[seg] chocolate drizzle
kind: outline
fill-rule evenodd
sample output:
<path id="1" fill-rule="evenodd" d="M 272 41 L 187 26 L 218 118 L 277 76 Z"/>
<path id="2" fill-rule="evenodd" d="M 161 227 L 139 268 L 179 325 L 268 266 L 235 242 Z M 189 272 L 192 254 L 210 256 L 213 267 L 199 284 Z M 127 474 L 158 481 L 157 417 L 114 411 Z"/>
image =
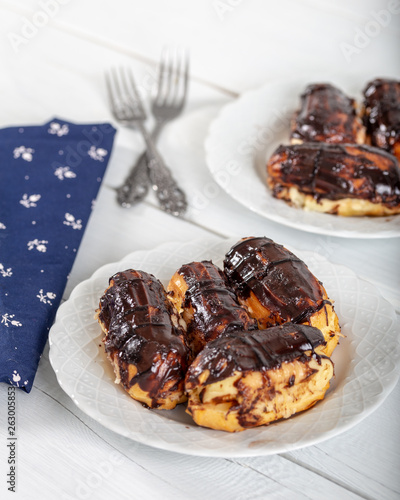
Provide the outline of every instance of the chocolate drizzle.
<path id="1" fill-rule="evenodd" d="M 189 369 L 186 378 L 186 387 L 194 386 L 199 383 L 199 376 L 208 369 L 209 375 L 205 383 L 206 385 L 221 381 L 233 375 L 235 371 L 244 372 L 264 371 L 280 368 L 283 363 L 290 362 L 298 359 L 305 362 L 314 357 L 319 363 L 321 356 L 314 352 L 315 348 L 326 343 L 320 330 L 310 326 L 287 323 L 286 324 L 262 330 L 247 332 L 231 332 L 208 343 Z"/>
<path id="2" fill-rule="evenodd" d="M 225 257 L 224 264 L 224 270 L 230 284 L 240 299 L 247 300 L 252 292 L 258 300 L 270 313 L 270 318 L 266 318 L 266 321 L 271 320 L 267 326 L 273 326 L 278 323 L 293 322 L 297 323 L 305 321 L 315 312 L 321 309 L 328 301 L 324 299 L 324 292 L 321 284 L 313 275 L 303 261 L 282 246 L 267 238 L 250 238 L 241 241 L 232 247 Z"/>
<path id="3" fill-rule="evenodd" d="M 281 188 L 296 186 L 300 192 L 311 195 L 318 200 L 322 198 L 333 200 L 339 200 L 345 198 L 356 198 L 368 200 L 374 203 L 381 203 L 389 207 L 395 207 L 400 204 L 400 173 L 398 163 L 393 156 L 374 147 L 363 145 L 312 143 L 305 143 L 300 145 L 285 146 L 281 145 L 273 154 L 268 163 L 268 173 L 273 186 L 273 194 L 278 197 Z"/>
<path id="4" fill-rule="evenodd" d="M 378 78 L 367 84 L 364 90 L 364 103 L 365 111 L 363 119 L 372 145 L 382 148 L 390 152 L 394 152 L 394 147 L 396 143 L 400 143 L 400 81 Z"/>
<path id="5" fill-rule="evenodd" d="M 199 351 L 206 343 L 220 335 L 233 331 L 255 329 L 257 324 L 248 316 L 246 311 L 239 303 L 232 289 L 228 284 L 222 271 L 210 261 L 201 261 L 184 265 L 176 272 L 184 278 L 188 288 L 185 294 L 184 307 L 192 307 L 194 311 L 193 319 L 188 325 L 188 338 L 194 346 L 195 351 Z"/>
<path id="6" fill-rule="evenodd" d="M 361 123 L 356 115 L 354 99 L 349 98 L 339 89 L 330 84 L 309 84 L 301 97 L 301 109 L 296 113 L 290 138 L 308 142 L 322 141 L 330 143 L 335 143 L 356 142 L 358 133 L 362 127 Z"/>
<path id="7" fill-rule="evenodd" d="M 188 349 L 183 338 L 182 331 L 173 325 L 171 318 L 174 314 L 172 305 L 168 299 L 161 283 L 152 275 L 141 271 L 127 270 L 118 273 L 110 278 L 110 285 L 100 301 L 99 319 L 106 328 L 105 349 L 108 354 L 117 356 L 120 371 L 121 381 L 127 390 L 137 382 L 143 391 L 147 392 L 153 400 L 152 407 L 156 407 L 158 399 L 167 396 L 165 386 L 168 385 L 169 392 L 176 389 L 179 384 L 183 385 L 183 380 L 188 364 Z M 134 365 L 138 371 L 134 377 L 129 376 L 129 365 Z"/>

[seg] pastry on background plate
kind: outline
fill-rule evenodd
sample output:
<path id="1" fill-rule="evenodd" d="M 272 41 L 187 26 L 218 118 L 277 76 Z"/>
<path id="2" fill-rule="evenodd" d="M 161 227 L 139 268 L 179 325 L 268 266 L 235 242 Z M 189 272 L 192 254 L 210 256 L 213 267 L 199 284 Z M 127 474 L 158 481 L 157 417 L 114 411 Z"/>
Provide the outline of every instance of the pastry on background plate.
<path id="1" fill-rule="evenodd" d="M 227 332 L 253 329 L 257 327 L 256 322 L 250 318 L 245 308 L 240 305 L 223 272 L 210 261 L 187 263 L 179 268 L 171 279 L 168 286 L 168 296 L 187 325 L 187 340 L 195 356 L 210 341 Z"/>
<path id="2" fill-rule="evenodd" d="M 190 353 L 184 338 L 184 326 L 172 304 L 168 299 L 162 283 L 149 273 L 130 269 L 116 274 L 109 279 L 109 286 L 101 297 L 97 317 L 105 336 L 104 341 L 106 353 L 113 366 L 116 378 L 115 382 L 120 383 L 132 398 L 151 408 L 170 409 L 187 400 L 184 391 L 184 379 L 190 360 Z"/>
<path id="3" fill-rule="evenodd" d="M 244 238 L 234 245 L 227 253 L 224 260 L 224 271 L 241 304 L 245 306 L 250 316 L 256 319 L 260 330 L 288 322 L 299 323 L 314 326 L 322 331 L 326 344 L 320 348 L 322 353 L 330 356 L 338 343 L 340 332 L 339 322 L 331 300 L 322 284 L 311 272 L 303 261 L 284 247 L 265 237 Z"/>
<path id="4" fill-rule="evenodd" d="M 301 96 L 301 108 L 296 112 L 292 121 L 290 138 L 292 144 L 297 144 L 305 142 L 350 143 L 365 143 L 365 129 L 360 119 L 357 114 L 356 103 L 354 99 L 350 98 L 339 89 L 331 84 L 325 83 L 309 84 Z"/>
<path id="5" fill-rule="evenodd" d="M 325 343 L 324 337 L 318 329 L 308 326 L 288 323 L 265 330 L 245 332 L 232 332 L 216 339 L 207 344 L 191 365 L 187 373 L 185 386 L 188 394 L 188 404 L 187 411 L 198 425 L 230 432 L 235 432 L 273 422 L 310 408 L 324 397 L 334 373 L 333 363 L 327 356 L 317 354 L 316 349 Z"/>
<path id="6" fill-rule="evenodd" d="M 281 199 L 294 206 L 309 210 L 345 216 L 386 216 L 400 213 L 400 174 L 398 162 L 395 157 L 380 149 L 365 145 L 314 143 L 305 143 L 291 146 L 280 145 L 271 156 L 267 164 L 267 183 L 274 197 Z"/>
<path id="7" fill-rule="evenodd" d="M 367 84 L 364 90 L 364 113 L 363 118 L 367 131 L 367 138 L 371 145 L 379 147 L 395 155 L 400 162 L 400 80 L 377 78 Z"/>

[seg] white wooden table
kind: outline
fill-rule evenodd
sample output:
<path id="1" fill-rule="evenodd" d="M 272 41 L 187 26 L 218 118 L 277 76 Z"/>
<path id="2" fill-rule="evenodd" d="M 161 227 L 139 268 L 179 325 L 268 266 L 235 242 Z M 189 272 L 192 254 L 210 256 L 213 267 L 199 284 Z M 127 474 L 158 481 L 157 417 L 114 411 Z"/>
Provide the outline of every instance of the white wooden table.
<path id="1" fill-rule="evenodd" d="M 183 221 L 161 213 L 152 197 L 130 211 L 117 206 L 114 191 L 143 147 L 138 133 L 119 128 L 113 155 L 63 297 L 67 299 L 73 287 L 105 263 L 116 261 L 136 249 L 150 250 L 167 241 L 186 241 L 211 235 L 221 238 L 232 236 L 265 235 L 280 243 L 319 252 L 333 262 L 351 267 L 358 275 L 374 283 L 391 303 L 400 311 L 399 278 L 399 239 L 356 239 L 317 235 L 276 224 L 242 207 L 214 183 L 205 163 L 203 145 L 208 126 L 220 108 L 243 92 L 267 82 L 309 72 L 323 76 L 334 72 L 350 75 L 359 86 L 375 76 L 400 76 L 400 2 L 395 0 L 340 1 L 314 0 L 267 2 L 260 0 L 209 0 L 205 2 L 116 0 L 112 2 L 89 0 L 82 2 L 63 0 L 0 0 L 1 61 L 0 84 L 0 125 L 43 123 L 54 116 L 77 122 L 113 121 L 107 106 L 103 74 L 111 65 L 130 64 L 144 91 L 154 84 L 158 58 L 163 44 L 183 44 L 191 49 L 191 81 L 189 102 L 181 118 L 168 126 L 161 138 L 160 149 L 179 174 L 185 191 L 203 196 L 203 205 L 191 206 Z M 342 498 L 389 499 L 400 498 L 400 467 L 399 384 L 375 412 L 343 434 L 307 448 L 271 456 L 238 459 L 204 458 L 163 451 L 130 441 L 104 428 L 82 412 L 60 388 L 45 349 L 31 394 L 17 392 L 17 499 L 149 498 L 187 499 Z M 8 498 L 6 434 L 4 423 L 0 428 L 0 498 Z M 0 385 L 0 420 L 5 423 L 7 386 Z"/>

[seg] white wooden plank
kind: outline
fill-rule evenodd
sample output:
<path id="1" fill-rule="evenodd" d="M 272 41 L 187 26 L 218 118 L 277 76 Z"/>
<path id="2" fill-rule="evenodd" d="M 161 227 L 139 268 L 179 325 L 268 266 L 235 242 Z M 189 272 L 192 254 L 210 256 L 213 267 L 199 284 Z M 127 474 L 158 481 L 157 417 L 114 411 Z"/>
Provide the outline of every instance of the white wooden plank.
<path id="1" fill-rule="evenodd" d="M 162 43 L 187 44 L 191 49 L 193 57 L 193 74 L 230 90 L 240 92 L 252 86 L 257 86 L 273 78 L 302 73 L 317 68 L 327 71 L 351 72 L 355 75 L 371 76 L 370 60 L 374 58 L 374 74 L 389 74 L 394 76 L 399 72 L 400 64 L 391 48 L 393 33 L 397 33 L 392 27 L 398 23 L 396 14 L 389 28 L 383 25 L 375 37 L 374 31 L 363 43 L 353 40 L 359 30 L 365 30 L 366 19 L 370 19 L 370 4 L 357 7 L 359 14 L 354 16 L 354 7 L 346 16 L 346 1 L 334 2 L 342 8 L 330 9 L 319 9 L 314 2 L 295 2 L 288 0 L 266 4 L 260 0 L 244 2 L 214 1 L 190 5 L 183 0 L 174 0 L 166 4 L 153 0 L 144 4 L 120 0 L 114 23 L 109 21 L 108 4 L 92 0 L 79 4 L 69 3 L 61 8 L 51 21 L 54 26 L 85 40 L 93 41 L 99 45 L 113 47 L 119 51 L 156 60 L 159 55 Z M 20 17 L 14 29 L 21 30 L 23 15 L 32 18 L 39 9 L 27 0 L 20 0 L 17 5 L 10 0 L 6 0 L 5 5 L 19 13 Z M 356 53 L 347 58 L 343 43 L 355 46 Z M 50 32 L 47 28 L 40 33 L 45 39 Z M 377 2 L 377 8 L 383 4 Z"/>
<path id="2" fill-rule="evenodd" d="M 0 78 L 0 90 L 9 97 L 0 103 L 1 108 L 0 126 L 17 125 L 23 123 L 41 123 L 56 115 L 67 120 L 82 122 L 111 121 L 112 117 L 109 107 L 105 82 L 105 71 L 116 66 L 130 66 L 133 70 L 137 86 L 144 99 L 148 98 L 157 85 L 157 68 L 160 52 L 149 64 L 133 58 L 131 55 L 88 40 L 82 40 L 68 33 L 58 30 L 54 25 L 56 18 L 36 31 L 29 39 L 22 36 L 19 31 L 28 18 L 19 12 L 13 12 L 0 5 L 0 31 L 5 37 L 5 41 L 0 48 L 5 67 L 4 74 L 9 76 Z M 190 84 L 186 111 L 202 105 L 227 100 L 220 93 L 192 80 Z M 124 145 L 130 144 L 134 151 L 140 152 L 143 143 L 138 132 L 120 133 Z M 10 34 L 16 34 L 26 41 L 15 48 L 8 38 Z M 27 77 L 32 84 L 26 85 Z M 10 8 L 14 4 L 6 4 Z"/>
<path id="3" fill-rule="evenodd" d="M 49 499 L 59 497 L 64 499 L 89 498 L 102 498 L 118 496 L 122 498 L 127 495 L 132 487 L 137 488 L 142 498 L 153 498 L 154 491 L 165 491 L 167 497 L 172 498 L 179 490 L 142 467 L 133 460 L 127 458 L 101 439 L 70 412 L 66 410 L 55 401 L 38 390 L 34 390 L 31 394 L 18 393 L 17 398 L 18 423 L 17 462 L 17 488 L 18 498 L 42 498 Z M 6 391 L 4 385 L 0 387 L 3 402 Z M 2 462 L 3 482 L 5 477 L 5 462 Z M 4 442 L 4 432 L 3 427 L 1 432 Z"/>
<path id="4" fill-rule="evenodd" d="M 375 0 L 364 0 L 361 5 L 357 0 L 348 0 L 345 2 L 341 1 L 332 3 L 328 0 L 302 0 L 317 9 L 322 9 L 348 19 L 360 22 L 362 27 L 364 27 L 364 32 L 375 28 L 367 23 L 378 23 L 382 29 L 396 33 L 400 33 L 400 25 L 398 17 L 400 7 L 397 1 Z M 378 37 L 379 28 L 376 27 Z"/>
<path id="5" fill-rule="evenodd" d="M 292 459 L 306 467 L 317 468 L 319 472 L 333 478 L 341 484 L 345 484 L 353 491 L 361 490 L 368 494 L 368 498 L 392 499 L 400 497 L 400 478 L 398 473 L 400 466 L 399 444 L 400 440 L 400 429 L 398 425 L 393 426 L 393 422 L 397 421 L 400 408 L 400 385 L 399 383 L 380 408 L 355 427 L 335 438 L 308 449 L 295 451 L 288 454 Z M 390 439 L 387 438 L 388 429 L 391 429 Z"/>
<path id="6" fill-rule="evenodd" d="M 323 498 L 328 500 L 340 498 L 349 499 L 354 499 L 364 497 L 365 491 L 354 492 L 350 490 L 344 485 L 338 484 L 329 477 L 321 475 L 318 469 L 311 470 L 304 467 L 299 475 L 297 468 L 293 468 L 296 462 L 291 462 L 281 455 L 277 455 L 270 457 L 243 459 L 236 459 L 235 462 L 252 470 L 271 478 L 277 483 L 288 489 L 288 498 L 304 498 L 316 500 Z"/>

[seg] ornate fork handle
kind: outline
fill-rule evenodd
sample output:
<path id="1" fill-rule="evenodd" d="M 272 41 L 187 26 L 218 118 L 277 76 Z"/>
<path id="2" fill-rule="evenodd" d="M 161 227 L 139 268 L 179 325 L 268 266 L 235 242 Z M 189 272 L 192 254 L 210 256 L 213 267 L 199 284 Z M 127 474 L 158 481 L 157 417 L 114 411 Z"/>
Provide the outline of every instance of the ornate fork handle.
<path id="1" fill-rule="evenodd" d="M 147 169 L 147 160 L 146 155 L 144 152 L 138 160 L 125 180 L 123 185 L 117 188 L 117 200 L 120 205 L 127 208 L 143 200 L 147 194 L 149 187 L 149 181 Z"/>
<path id="2" fill-rule="evenodd" d="M 177 183 L 173 177 L 171 172 L 165 163 L 155 146 L 151 136 L 149 135 L 142 122 L 137 122 L 146 144 L 147 150 L 146 149 L 148 172 L 149 178 L 161 206 L 164 211 L 176 216 L 181 216 L 187 210 L 187 201 L 184 192 L 179 188 Z"/>
<path id="3" fill-rule="evenodd" d="M 176 216 L 181 216 L 186 211 L 187 205 L 186 197 L 183 191 L 179 188 L 170 171 L 163 162 L 160 163 L 159 159 L 153 158 L 148 161 L 149 176 L 157 197 L 162 208 L 169 213 Z"/>
<path id="4" fill-rule="evenodd" d="M 119 204 L 124 207 L 127 208 L 132 206 L 143 200 L 146 196 L 149 188 L 150 183 L 148 174 L 147 155 L 145 150 L 139 157 L 129 173 L 123 184 L 117 189 L 117 199 Z M 156 141 L 160 133 L 164 123 L 158 120 L 151 134 L 152 141 Z"/>

